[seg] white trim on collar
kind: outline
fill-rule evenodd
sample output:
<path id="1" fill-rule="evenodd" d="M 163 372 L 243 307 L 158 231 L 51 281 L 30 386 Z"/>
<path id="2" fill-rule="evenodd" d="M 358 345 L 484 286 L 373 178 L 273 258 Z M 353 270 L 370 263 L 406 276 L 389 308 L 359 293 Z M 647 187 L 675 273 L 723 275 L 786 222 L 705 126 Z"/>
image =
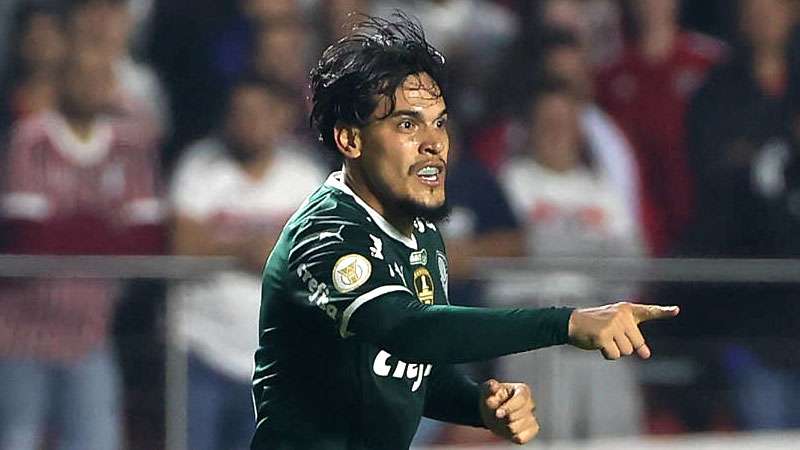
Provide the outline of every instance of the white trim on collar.
<path id="1" fill-rule="evenodd" d="M 94 121 L 87 140 L 81 140 L 69 126 L 63 116 L 55 112 L 48 112 L 46 118 L 46 131 L 58 151 L 80 166 L 87 167 L 97 164 L 109 154 L 113 137 L 112 127 L 107 119 L 101 117 Z"/>
<path id="2" fill-rule="evenodd" d="M 389 236 L 414 250 L 418 250 L 418 244 L 416 238 L 413 234 L 409 237 L 404 235 L 400 232 L 376 211 L 371 207 L 356 194 L 344 183 L 342 170 L 331 173 L 325 182 L 325 186 L 333 187 L 352 197 L 358 205 L 362 207 L 381 230 Z"/>

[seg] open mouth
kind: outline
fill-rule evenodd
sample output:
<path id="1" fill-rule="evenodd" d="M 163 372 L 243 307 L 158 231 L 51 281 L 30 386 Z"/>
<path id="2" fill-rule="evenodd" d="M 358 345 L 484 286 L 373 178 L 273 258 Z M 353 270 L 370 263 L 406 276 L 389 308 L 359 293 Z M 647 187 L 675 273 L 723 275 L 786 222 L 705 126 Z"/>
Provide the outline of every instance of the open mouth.
<path id="1" fill-rule="evenodd" d="M 439 166 L 433 165 L 426 165 L 416 171 L 416 175 L 424 184 L 432 186 L 436 186 L 440 185 L 443 178 L 443 168 Z"/>

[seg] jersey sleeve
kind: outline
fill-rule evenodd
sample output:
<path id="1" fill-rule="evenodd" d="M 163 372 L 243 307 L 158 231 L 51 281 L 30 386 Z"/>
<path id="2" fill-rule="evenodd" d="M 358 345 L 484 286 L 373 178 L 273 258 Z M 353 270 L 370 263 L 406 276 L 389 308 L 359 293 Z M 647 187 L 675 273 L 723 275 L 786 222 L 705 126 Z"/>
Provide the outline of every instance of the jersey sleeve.
<path id="1" fill-rule="evenodd" d="M 333 321 L 343 339 L 354 334 L 349 327 L 352 315 L 366 303 L 376 301 L 389 295 L 412 298 L 412 293 L 404 284 L 401 277 L 390 269 L 383 256 L 384 249 L 381 240 L 364 229 L 362 225 L 337 219 L 317 222 L 297 234 L 288 253 L 288 268 L 292 301 L 316 309 Z"/>

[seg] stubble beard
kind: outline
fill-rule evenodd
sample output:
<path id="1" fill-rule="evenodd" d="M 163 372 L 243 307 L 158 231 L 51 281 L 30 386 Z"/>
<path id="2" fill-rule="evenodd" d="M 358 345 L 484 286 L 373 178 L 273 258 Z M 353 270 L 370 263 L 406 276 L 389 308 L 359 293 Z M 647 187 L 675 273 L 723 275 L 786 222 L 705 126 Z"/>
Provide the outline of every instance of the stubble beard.
<path id="1" fill-rule="evenodd" d="M 433 223 L 438 223 L 447 219 L 451 211 L 451 207 L 447 201 L 446 194 L 444 200 L 441 205 L 435 206 L 429 206 L 409 198 L 402 198 L 392 192 L 392 190 L 381 181 L 376 180 L 372 183 L 373 192 L 375 192 L 384 207 L 396 213 L 398 213 L 411 219 L 420 218 Z"/>
<path id="2" fill-rule="evenodd" d="M 434 207 L 427 206 L 409 199 L 399 199 L 394 201 L 393 206 L 409 216 L 414 218 L 418 217 L 427 221 L 434 223 L 438 223 L 447 219 L 451 211 L 451 209 L 446 199 L 441 205 Z"/>

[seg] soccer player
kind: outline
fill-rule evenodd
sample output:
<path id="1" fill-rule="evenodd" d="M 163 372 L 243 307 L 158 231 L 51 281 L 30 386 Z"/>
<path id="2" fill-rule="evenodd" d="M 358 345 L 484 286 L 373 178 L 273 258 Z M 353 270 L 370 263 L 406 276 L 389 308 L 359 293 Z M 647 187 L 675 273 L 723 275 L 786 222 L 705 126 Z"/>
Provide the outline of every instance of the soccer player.
<path id="1" fill-rule="evenodd" d="M 455 370 L 452 365 L 566 343 L 585 349 L 598 349 L 610 360 L 636 352 L 645 359 L 651 354 L 637 326 L 640 321 L 675 316 L 678 308 L 622 303 L 595 308 L 493 309 L 451 306 L 448 299 L 447 256 L 436 222 L 446 212 L 445 183 L 449 145 L 443 73 L 444 57 L 427 43 L 420 26 L 399 14 L 390 19 L 367 18 L 325 52 L 312 72 L 313 110 L 310 116 L 324 144 L 344 158 L 342 171 L 333 173 L 289 220 L 267 262 L 263 275 L 259 338 L 253 387 L 258 424 L 251 448 L 258 450 L 407 449 L 422 416 L 487 429 L 515 443 L 526 443 L 538 432 L 531 392 L 527 385 L 489 380 L 480 386 Z"/>

